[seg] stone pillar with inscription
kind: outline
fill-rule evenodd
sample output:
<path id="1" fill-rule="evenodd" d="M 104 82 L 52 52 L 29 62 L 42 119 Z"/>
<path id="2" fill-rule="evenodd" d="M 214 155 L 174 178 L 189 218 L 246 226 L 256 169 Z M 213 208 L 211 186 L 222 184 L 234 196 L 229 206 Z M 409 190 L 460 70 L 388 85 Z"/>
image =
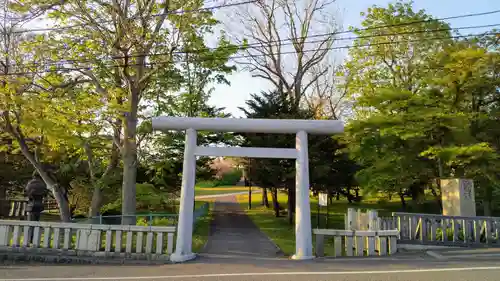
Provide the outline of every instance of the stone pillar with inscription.
<path id="1" fill-rule="evenodd" d="M 476 217 L 476 208 L 474 192 L 474 185 L 473 180 L 469 179 L 442 179 L 441 182 L 441 189 L 443 209 L 443 215 L 454 216 L 465 216 Z"/>

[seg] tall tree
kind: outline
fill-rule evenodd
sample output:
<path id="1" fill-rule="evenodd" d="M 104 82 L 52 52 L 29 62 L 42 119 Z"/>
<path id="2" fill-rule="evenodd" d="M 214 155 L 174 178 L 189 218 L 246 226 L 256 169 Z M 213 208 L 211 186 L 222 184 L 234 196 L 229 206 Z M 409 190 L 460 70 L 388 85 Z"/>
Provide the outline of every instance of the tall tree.
<path id="1" fill-rule="evenodd" d="M 204 1 L 134 1 L 113 1 L 109 3 L 100 1 L 78 1 L 52 2 L 32 0 L 16 3 L 16 10 L 27 11 L 36 7 L 45 10 L 46 14 L 60 29 L 50 33 L 43 39 L 41 51 L 50 59 L 42 62 L 47 65 L 54 65 L 81 74 L 86 77 L 92 90 L 101 96 L 100 100 L 108 103 L 103 114 L 108 115 L 114 130 L 121 132 L 120 137 L 113 140 L 120 150 L 123 166 L 122 212 L 128 219 L 121 221 L 126 224 L 136 223 L 132 220 L 136 205 L 135 190 L 136 186 L 137 150 L 137 130 L 143 102 L 149 97 L 149 90 L 155 80 L 166 71 L 176 72 L 175 63 L 179 61 L 180 52 L 187 51 L 183 46 L 189 42 L 198 41 L 196 52 L 208 50 L 203 43 L 203 32 L 210 32 L 213 25 L 217 24 L 209 10 L 201 10 Z M 220 42 L 225 42 L 223 35 Z"/>
<path id="2" fill-rule="evenodd" d="M 469 89 L 476 81 L 470 74 L 474 71 L 466 65 L 475 60 L 474 49 L 464 56 L 452 50 L 458 46 L 456 41 L 450 37 L 449 26 L 433 19 L 423 11 L 413 12 L 412 2 L 399 2 L 386 8 L 374 7 L 368 10 L 363 25 L 366 29 L 356 31 L 359 36 L 350 52 L 351 58 L 346 65 L 348 71 L 353 75 L 347 90 L 355 105 L 355 119 L 350 122 L 348 129 L 349 148 L 362 167 L 358 175 L 361 185 L 367 189 L 376 192 L 382 191 L 398 193 L 404 205 L 404 196 L 410 195 L 415 199 L 420 199 L 425 188 L 429 187 L 440 201 L 440 178 L 466 176 L 469 168 L 496 157 L 490 144 L 476 137 L 470 125 L 476 122 L 476 113 L 469 109 L 471 103 L 465 100 L 473 100 L 479 96 L 473 92 L 481 91 L 477 84 Z M 482 70 L 491 73 L 490 68 L 483 65 Z M 495 92 L 488 82 L 489 93 Z"/>
<path id="3" fill-rule="evenodd" d="M 295 181 L 294 174 L 295 166 L 294 162 L 287 159 L 254 159 L 250 162 L 249 175 L 253 182 L 262 187 L 270 188 L 273 199 L 273 205 L 276 216 L 279 216 L 279 204 L 277 201 L 277 193 L 279 189 L 285 190 L 288 194 L 288 219 L 290 224 L 293 223 L 293 214 L 295 207 L 294 194 L 295 196 Z M 312 116 L 308 110 L 302 110 L 298 111 L 294 104 L 286 94 L 282 94 L 275 92 L 264 92 L 259 95 L 253 94 L 251 99 L 246 102 L 248 109 L 240 108 L 245 114 L 247 118 L 294 119 L 310 119 Z M 295 137 L 290 135 L 285 135 L 251 134 L 243 134 L 244 138 L 243 146 L 252 147 L 280 147 L 285 148 L 294 147 Z"/>
<path id="4" fill-rule="evenodd" d="M 272 0 L 268 1 L 258 1 L 254 4 L 237 10 L 234 14 L 236 18 L 230 17 L 231 22 L 238 21 L 242 29 L 234 30 L 234 24 L 232 28 L 241 42 L 248 42 L 246 59 L 240 62 L 256 77 L 266 80 L 275 88 L 277 93 L 287 95 L 293 105 L 297 108 L 304 102 L 307 95 L 313 91 L 312 86 L 322 77 L 332 70 L 331 50 L 330 49 L 334 42 L 335 33 L 338 29 L 336 18 L 331 12 L 334 8 L 333 1 L 325 0 L 314 0 L 286 1 Z"/>
<path id="5" fill-rule="evenodd" d="M 26 19 L 22 17 L 15 17 L 16 13 L 5 12 L 2 30 L 2 69 L 0 99 L 1 116 L 0 123 L 2 133 L 7 134 L 7 138 L 14 141 L 8 144 L 8 149 L 18 149 L 33 166 L 37 173 L 41 176 L 59 204 L 61 219 L 65 221 L 70 221 L 70 212 L 66 187 L 59 184 L 56 178 L 45 163 L 44 152 L 49 151 L 67 140 L 57 138 L 58 133 L 68 137 L 74 132 L 68 133 L 68 128 L 60 125 L 62 120 L 74 119 L 77 113 L 74 103 L 73 95 L 67 96 L 61 93 L 74 81 L 70 77 L 66 80 L 68 84 L 61 83 L 62 76 L 58 74 L 40 75 L 39 70 L 36 64 L 25 64 L 36 57 L 32 49 L 26 47 L 27 43 L 34 37 L 32 34 L 24 33 L 19 28 Z M 81 112 L 85 116 L 90 113 L 88 112 Z M 79 100 L 84 104 L 84 99 Z"/>

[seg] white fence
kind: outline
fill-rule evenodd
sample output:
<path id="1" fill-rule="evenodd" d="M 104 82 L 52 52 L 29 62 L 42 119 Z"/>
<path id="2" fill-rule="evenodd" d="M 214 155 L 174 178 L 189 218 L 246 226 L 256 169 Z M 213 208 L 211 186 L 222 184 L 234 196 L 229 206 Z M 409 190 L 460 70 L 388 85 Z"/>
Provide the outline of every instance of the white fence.
<path id="1" fill-rule="evenodd" d="M 500 217 L 476 217 L 448 216 L 428 214 L 408 213 L 396 213 L 391 217 L 380 218 L 380 223 L 381 229 L 392 229 L 396 228 L 400 233 L 400 241 L 403 243 L 408 243 L 434 245 L 476 247 L 500 247 Z"/>
<path id="2" fill-rule="evenodd" d="M 329 256 L 339 257 L 344 256 L 373 256 L 378 255 L 380 256 L 391 255 L 397 252 L 397 239 L 400 232 L 396 230 L 372 231 L 333 230 L 327 229 L 314 229 L 313 232 L 316 237 L 316 256 L 321 257 L 325 255 L 325 237 L 333 237 L 333 250 Z"/>
<path id="3" fill-rule="evenodd" d="M 175 227 L 139 226 L 111 225 L 98 225 L 65 223 L 43 222 L 0 220 L 0 250 L 4 251 L 40 254 L 56 254 L 62 256 L 79 256 L 112 257 L 168 261 L 173 249 Z"/>
<path id="4" fill-rule="evenodd" d="M 360 230 L 364 231 L 369 230 L 379 230 L 379 226 L 378 213 L 376 210 L 367 210 L 367 212 L 363 212 L 359 209 L 352 208 L 348 208 L 347 213 L 345 216 L 345 230 Z"/>

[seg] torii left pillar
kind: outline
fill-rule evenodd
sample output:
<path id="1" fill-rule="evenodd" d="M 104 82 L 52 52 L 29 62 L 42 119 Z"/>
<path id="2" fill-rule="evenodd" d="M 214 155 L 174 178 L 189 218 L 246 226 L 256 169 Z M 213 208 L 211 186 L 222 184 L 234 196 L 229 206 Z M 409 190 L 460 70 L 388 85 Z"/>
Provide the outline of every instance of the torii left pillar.
<path id="1" fill-rule="evenodd" d="M 195 151 L 197 144 L 197 134 L 196 130 L 190 128 L 186 130 L 185 143 L 183 166 L 182 182 L 180 203 L 177 238 L 175 252 L 171 255 L 170 260 L 173 262 L 182 262 L 194 259 L 197 255 L 192 252 L 192 242 L 193 220 L 194 196 L 194 189 L 196 174 L 196 158 Z"/>

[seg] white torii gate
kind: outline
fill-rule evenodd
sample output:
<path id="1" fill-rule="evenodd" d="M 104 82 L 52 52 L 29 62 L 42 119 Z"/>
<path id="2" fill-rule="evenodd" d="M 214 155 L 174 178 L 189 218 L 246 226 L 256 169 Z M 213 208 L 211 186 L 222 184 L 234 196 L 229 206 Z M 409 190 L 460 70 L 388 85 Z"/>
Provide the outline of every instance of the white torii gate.
<path id="1" fill-rule="evenodd" d="M 314 259 L 312 251 L 312 233 L 310 215 L 309 190 L 309 170 L 308 141 L 307 134 L 333 134 L 343 132 L 343 122 L 333 120 L 305 120 L 283 119 L 246 119 L 224 118 L 195 118 L 173 117 L 157 117 L 152 120 L 153 129 L 165 131 L 174 130 L 186 130 L 181 193 L 176 248 L 171 257 L 172 262 L 181 262 L 193 259 L 197 256 L 192 251 L 194 193 L 196 164 L 196 156 L 225 156 L 259 158 L 281 158 L 296 159 L 296 216 L 295 220 L 296 248 L 295 254 L 292 258 L 298 260 Z M 296 134 L 296 148 L 267 148 L 245 147 L 209 147 L 197 145 L 197 130 L 224 132 L 264 133 Z"/>

